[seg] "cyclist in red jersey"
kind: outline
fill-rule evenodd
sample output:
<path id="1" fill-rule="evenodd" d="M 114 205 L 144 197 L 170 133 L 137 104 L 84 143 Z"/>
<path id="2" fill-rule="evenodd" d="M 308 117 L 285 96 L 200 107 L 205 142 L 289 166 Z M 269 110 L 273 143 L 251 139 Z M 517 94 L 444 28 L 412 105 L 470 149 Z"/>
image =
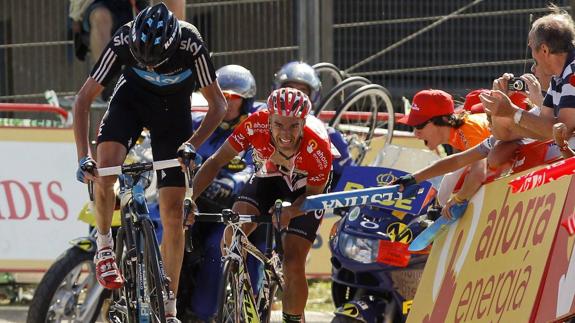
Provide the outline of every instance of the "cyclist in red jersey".
<path id="1" fill-rule="evenodd" d="M 279 225 L 281 230 L 284 249 L 283 265 L 285 278 L 285 285 L 282 302 L 284 322 L 300 322 L 306 304 L 308 292 L 305 270 L 305 262 L 323 215 L 323 211 L 305 213 L 299 210 L 306 196 L 325 192 L 329 182 L 332 165 L 332 157 L 329 138 L 323 122 L 308 114 L 311 108 L 311 101 L 303 92 L 292 88 L 281 88 L 272 92 L 267 101 L 267 109 L 254 113 L 241 123 L 218 151 L 203 164 L 194 179 L 193 198 L 197 198 L 213 179 L 221 168 L 239 153 L 251 147 L 257 171 L 248 182 L 233 206 L 233 210 L 243 214 L 268 214 L 276 199 L 292 202 L 291 206 L 283 208 Z M 244 226 L 246 233 L 253 232 L 254 226 Z"/>

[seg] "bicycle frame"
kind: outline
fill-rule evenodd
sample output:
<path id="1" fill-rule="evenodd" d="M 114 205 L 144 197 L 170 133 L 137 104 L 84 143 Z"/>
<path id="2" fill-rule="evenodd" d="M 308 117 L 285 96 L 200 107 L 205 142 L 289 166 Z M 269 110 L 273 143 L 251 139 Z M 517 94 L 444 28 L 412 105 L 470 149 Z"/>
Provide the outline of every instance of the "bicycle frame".
<path id="1" fill-rule="evenodd" d="M 196 221 L 207 221 L 222 222 L 227 224 L 226 230 L 232 229 L 232 238 L 229 247 L 225 247 L 225 254 L 222 258 L 222 263 L 226 263 L 226 261 L 233 261 L 238 267 L 238 283 L 239 299 L 235 301 L 241 305 L 241 315 L 246 322 L 261 322 L 261 315 L 271 308 L 272 296 L 269 292 L 269 286 L 259 286 L 259 292 L 255 295 L 247 268 L 245 257 L 249 253 L 258 261 L 264 265 L 264 273 L 265 277 L 264 282 L 271 282 L 275 281 L 280 289 L 283 287 L 283 279 L 280 256 L 275 251 L 273 247 L 274 229 L 272 225 L 270 216 L 262 216 L 240 215 L 234 214 L 229 210 L 223 210 L 221 214 L 215 214 L 201 213 L 196 216 Z M 264 254 L 248 240 L 248 236 L 244 233 L 241 227 L 242 223 L 266 223 L 267 227 L 266 238 L 266 247 Z M 276 238 L 276 245 L 280 242 Z M 225 304 L 219 304 L 220 308 Z"/>
<path id="2" fill-rule="evenodd" d="M 120 199 L 122 228 L 124 228 L 124 236 L 126 240 L 126 247 L 129 266 L 133 275 L 135 270 L 135 274 L 136 281 L 126 282 L 136 286 L 136 310 L 138 322 L 148 322 L 150 319 L 150 300 L 146 298 L 145 289 L 146 285 L 145 278 L 147 269 L 144 263 L 144 241 L 142 241 L 143 235 L 141 234 L 143 221 L 151 221 L 143 189 L 149 185 L 149 179 L 140 174 L 134 175 L 123 174 L 119 176 L 120 188 Z M 161 258 L 157 258 L 160 271 L 161 283 L 168 290 L 168 281 Z M 152 235 L 154 245 L 146 247 L 155 249 L 151 251 L 159 255 L 160 253 L 156 236 Z M 132 262 L 137 259 L 134 268 Z"/>
<path id="3" fill-rule="evenodd" d="M 150 179 L 144 175 L 145 172 L 165 168 L 179 166 L 178 160 L 171 160 L 149 163 L 142 163 L 106 168 L 97 170 L 100 176 L 119 175 L 120 193 L 121 221 L 122 225 L 118 233 L 116 250 L 118 265 L 127 279 L 124 287 L 115 293 L 114 301 L 110 308 L 110 320 L 114 322 L 120 321 L 127 317 L 128 321 L 143 322 L 164 321 L 164 299 L 168 297 L 169 289 L 169 281 L 166 275 L 160 253 L 159 246 L 153 227 L 146 201 L 144 190 L 150 183 Z M 157 316 L 155 321 L 152 314 Z M 150 278 L 153 283 L 148 282 Z M 150 287 L 152 292 L 148 293 Z"/>

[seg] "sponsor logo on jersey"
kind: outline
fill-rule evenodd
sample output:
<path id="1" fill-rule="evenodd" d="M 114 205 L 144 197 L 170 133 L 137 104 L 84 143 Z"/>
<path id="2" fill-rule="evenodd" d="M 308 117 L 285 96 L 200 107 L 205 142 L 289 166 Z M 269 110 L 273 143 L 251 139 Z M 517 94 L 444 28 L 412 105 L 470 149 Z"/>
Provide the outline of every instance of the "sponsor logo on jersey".
<path id="1" fill-rule="evenodd" d="M 183 50 L 187 51 L 192 52 L 193 55 L 196 55 L 201 48 L 201 45 L 198 45 L 194 40 L 193 42 L 192 38 L 188 38 L 188 39 L 181 41 L 180 45 L 180 49 Z"/>
<path id="2" fill-rule="evenodd" d="M 311 154 L 317 147 L 318 146 L 317 142 L 313 139 L 311 139 L 308 143 L 307 147 L 306 148 L 307 152 Z"/>
<path id="3" fill-rule="evenodd" d="M 247 134 L 250 136 L 253 136 L 254 132 L 252 127 L 252 123 L 250 122 L 246 122 L 245 126 Z"/>
<path id="4" fill-rule="evenodd" d="M 317 174 L 319 175 L 312 176 L 308 178 L 310 182 L 319 182 L 323 181 L 326 177 L 325 174 Z"/>
<path id="5" fill-rule="evenodd" d="M 143 79 L 155 85 L 160 86 L 167 86 L 179 83 L 183 81 L 192 75 L 192 70 L 188 69 L 180 73 L 171 75 L 161 74 L 151 71 L 145 71 L 137 68 L 133 68 L 137 75 Z"/>
<path id="6" fill-rule="evenodd" d="M 321 150 L 316 150 L 312 155 L 320 167 L 321 169 L 325 169 L 329 166 L 328 163 L 327 159 L 323 151 Z"/>
<path id="7" fill-rule="evenodd" d="M 231 140 L 235 141 L 236 143 L 240 145 L 242 149 L 245 149 L 244 143 L 245 139 L 244 135 L 240 133 L 237 133 L 231 136 Z"/>
<path id="8" fill-rule="evenodd" d="M 113 38 L 113 45 L 116 47 L 126 45 L 130 44 L 129 43 L 129 35 L 127 34 L 124 35 L 123 31 L 120 35 L 118 35 Z"/>

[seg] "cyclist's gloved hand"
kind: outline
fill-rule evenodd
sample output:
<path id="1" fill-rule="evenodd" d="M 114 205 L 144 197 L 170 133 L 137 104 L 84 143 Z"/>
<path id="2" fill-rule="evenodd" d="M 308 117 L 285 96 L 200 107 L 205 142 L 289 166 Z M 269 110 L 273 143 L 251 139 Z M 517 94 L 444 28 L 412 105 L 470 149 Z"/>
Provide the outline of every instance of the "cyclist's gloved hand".
<path id="1" fill-rule="evenodd" d="M 416 180 L 412 174 L 408 174 L 398 178 L 390 184 L 393 185 L 400 185 L 400 187 L 399 191 L 403 191 L 404 190 L 410 186 L 417 184 Z"/>
<path id="2" fill-rule="evenodd" d="M 177 150 L 177 156 L 180 161 L 182 165 L 182 170 L 185 171 L 185 168 L 188 167 L 193 168 L 201 163 L 202 159 L 200 155 L 196 153 L 196 149 L 192 144 L 188 142 L 184 142 Z"/>
<path id="3" fill-rule="evenodd" d="M 87 183 L 87 181 L 92 180 L 95 173 L 96 167 L 96 163 L 90 156 L 86 156 L 82 158 L 81 158 L 79 162 L 79 166 L 76 175 L 77 180 L 82 183 Z"/>
<path id="4" fill-rule="evenodd" d="M 218 178 L 213 181 L 204 192 L 204 196 L 209 199 L 215 201 L 222 199 L 226 199 L 230 197 L 233 193 L 235 184 L 233 180 L 224 176 L 223 178 Z"/>

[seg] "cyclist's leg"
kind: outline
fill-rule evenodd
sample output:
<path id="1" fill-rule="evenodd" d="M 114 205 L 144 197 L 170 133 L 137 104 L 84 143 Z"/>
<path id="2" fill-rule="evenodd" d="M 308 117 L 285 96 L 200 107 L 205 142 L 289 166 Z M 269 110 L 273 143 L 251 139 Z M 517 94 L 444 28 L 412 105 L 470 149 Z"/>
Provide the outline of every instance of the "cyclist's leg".
<path id="1" fill-rule="evenodd" d="M 159 195 L 160 214 L 163 227 L 163 241 L 161 247 L 162 259 L 166 273 L 170 278 L 170 289 L 176 296 L 184 251 L 184 238 L 182 206 L 185 195 L 185 177 L 180 168 L 169 168 L 157 172 Z M 147 96 L 150 101 L 146 108 L 145 115 L 145 123 L 150 129 L 151 143 L 154 160 L 162 160 L 176 158 L 178 147 L 192 135 L 192 125 L 189 94 L 181 93 L 167 96 Z M 171 299 L 166 305 L 166 317 L 175 316 L 176 312 L 175 299 Z"/>
<path id="2" fill-rule="evenodd" d="M 100 177 L 95 183 L 94 191 L 95 205 L 95 216 L 96 224 L 99 233 L 107 234 L 111 229 L 112 216 L 116 200 L 113 188 L 117 178 L 116 176 L 107 176 L 105 177 Z M 98 144 L 97 149 L 97 162 L 99 168 L 121 165 L 126 157 L 127 149 L 122 143 L 111 141 L 107 141 Z"/>
<path id="3" fill-rule="evenodd" d="M 195 272 L 195 284 L 190 301 L 192 312 L 201 320 L 207 322 L 215 316 L 217 312 L 218 298 L 218 289 L 213 287 L 220 285 L 222 267 L 221 264 L 221 255 L 220 244 L 222 237 L 224 226 L 220 223 L 201 223 L 195 222 L 193 234 L 201 235 L 200 249 L 202 261 Z M 198 230 L 195 229 L 199 224 Z"/>
<path id="4" fill-rule="evenodd" d="M 185 193 L 185 187 L 162 187 L 159 191 L 159 196 L 160 214 L 163 227 L 163 241 L 161 247 L 162 258 L 167 276 L 170 278 L 170 290 L 177 294 L 177 289 L 179 282 L 179 275 L 182 263 L 184 248 L 184 237 L 182 207 Z M 168 310 L 166 307 L 166 312 L 168 315 Z"/>
<path id="5" fill-rule="evenodd" d="M 306 259 L 312 245 L 312 241 L 295 234 L 289 233 L 283 235 L 283 244 L 284 248 L 283 261 L 283 269 L 285 285 L 283 292 L 282 303 L 282 309 L 285 314 L 297 316 L 303 315 L 307 300 L 308 294 L 308 288 L 305 267 Z"/>
<path id="6" fill-rule="evenodd" d="M 108 110 L 102 120 L 97 140 L 97 161 L 98 167 L 105 167 L 121 165 L 124 160 L 130 146 L 138 136 L 141 130 L 141 125 L 134 116 L 135 112 L 125 99 L 130 94 L 126 86 L 120 85 L 116 94 L 110 102 Z M 123 280 L 116 267 L 110 228 L 111 224 L 113 211 L 116 199 L 112 189 L 117 177 L 108 176 L 98 178 L 95 184 L 95 215 L 98 232 L 97 244 L 98 250 L 95 260 L 97 265 L 97 279 L 105 288 L 119 288 Z"/>
<path id="7" fill-rule="evenodd" d="M 290 222 L 282 238 L 284 249 L 283 266 L 285 286 L 282 301 L 284 317 L 284 322 L 299 321 L 298 316 L 303 316 L 308 296 L 308 288 L 305 270 L 307 256 L 316 237 L 316 233 L 323 217 L 324 210 L 309 212 L 304 215 L 294 218 Z M 305 188 L 290 193 L 290 199 L 294 200 L 304 192 Z"/>

